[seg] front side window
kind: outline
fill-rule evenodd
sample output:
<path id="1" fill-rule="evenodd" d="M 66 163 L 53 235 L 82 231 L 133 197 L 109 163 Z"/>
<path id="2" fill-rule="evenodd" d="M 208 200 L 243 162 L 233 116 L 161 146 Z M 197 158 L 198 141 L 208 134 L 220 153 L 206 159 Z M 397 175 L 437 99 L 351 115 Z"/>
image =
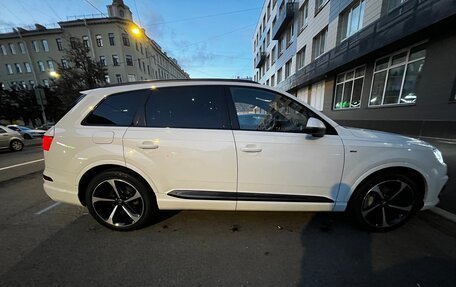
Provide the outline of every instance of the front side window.
<path id="1" fill-rule="evenodd" d="M 129 126 L 133 125 L 134 118 L 139 107 L 143 105 L 145 98 L 148 94 L 149 90 L 128 92 L 111 95 L 104 99 L 82 122 L 83 125 L 102 126 Z"/>
<path id="2" fill-rule="evenodd" d="M 357 32 L 361 29 L 363 25 L 363 21 L 365 5 L 365 1 L 363 0 L 362 1 L 358 1 L 348 10 L 341 16 L 341 20 L 340 25 L 341 29 L 340 34 L 340 39 L 343 40 L 351 36 Z"/>
<path id="3" fill-rule="evenodd" d="M 404 51 L 383 58 L 376 61 L 374 71 L 370 96 L 369 106 L 391 105 L 400 104 L 411 104 L 415 103 L 417 98 L 416 91 L 417 84 L 419 81 L 425 60 L 426 51 L 423 44 L 408 49 Z"/>
<path id="4" fill-rule="evenodd" d="M 229 119 L 223 92 L 223 86 L 188 86 L 184 87 L 174 87 L 153 89 L 146 105 L 146 121 L 148 127 L 188 128 L 201 129 L 230 129 Z"/>
<path id="5" fill-rule="evenodd" d="M 264 90 L 252 88 L 236 87 L 232 87 L 230 90 L 233 102 L 234 102 L 238 119 L 240 130 L 279 132 L 303 132 L 306 127 L 307 121 L 309 117 L 308 110 L 303 106 L 290 98 L 279 94 Z"/>
<path id="6" fill-rule="evenodd" d="M 360 67 L 337 75 L 336 80 L 336 86 L 335 91 L 334 104 L 333 109 L 358 108 L 360 107 L 362 90 L 364 81 L 365 67 Z"/>

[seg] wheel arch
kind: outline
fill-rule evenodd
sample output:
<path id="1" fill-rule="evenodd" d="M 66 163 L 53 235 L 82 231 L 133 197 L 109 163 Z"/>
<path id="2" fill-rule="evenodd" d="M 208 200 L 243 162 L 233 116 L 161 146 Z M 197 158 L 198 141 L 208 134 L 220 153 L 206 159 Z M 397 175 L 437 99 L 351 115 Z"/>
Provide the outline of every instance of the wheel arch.
<path id="1" fill-rule="evenodd" d="M 150 181 L 146 180 L 144 176 L 132 169 L 128 167 L 120 165 L 114 164 L 102 164 L 93 167 L 86 171 L 81 177 L 78 183 L 78 198 L 82 205 L 86 207 L 85 196 L 85 192 L 88 185 L 91 179 L 96 175 L 106 171 L 111 170 L 122 171 L 136 177 L 137 178 L 142 181 L 149 190 L 156 201 L 156 198 L 153 186 L 151 186 Z"/>
<path id="2" fill-rule="evenodd" d="M 424 201 L 428 188 L 428 182 L 424 173 L 413 167 L 405 165 L 397 165 L 395 166 L 391 166 L 383 167 L 371 170 L 358 179 L 354 185 L 353 184 L 352 192 L 348 195 L 349 197 L 347 201 L 347 207 L 349 206 L 350 202 L 358 187 L 371 178 L 379 174 L 387 172 L 393 172 L 404 175 L 408 176 L 413 180 L 418 182 L 420 199 L 421 204 L 420 209 L 424 205 Z"/>

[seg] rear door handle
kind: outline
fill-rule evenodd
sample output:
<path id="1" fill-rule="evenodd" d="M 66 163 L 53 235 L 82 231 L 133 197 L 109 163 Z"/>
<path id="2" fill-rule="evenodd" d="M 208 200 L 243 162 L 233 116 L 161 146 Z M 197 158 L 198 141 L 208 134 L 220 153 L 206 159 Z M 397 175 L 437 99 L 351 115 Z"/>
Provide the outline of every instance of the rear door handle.
<path id="1" fill-rule="evenodd" d="M 138 146 L 139 148 L 144 149 L 158 149 L 159 146 L 153 142 L 151 141 L 145 141 L 143 142 L 139 145 Z"/>
<path id="2" fill-rule="evenodd" d="M 243 152 L 252 153 L 257 153 L 262 151 L 263 150 L 255 145 L 249 144 L 244 147 L 243 147 L 239 149 Z"/>

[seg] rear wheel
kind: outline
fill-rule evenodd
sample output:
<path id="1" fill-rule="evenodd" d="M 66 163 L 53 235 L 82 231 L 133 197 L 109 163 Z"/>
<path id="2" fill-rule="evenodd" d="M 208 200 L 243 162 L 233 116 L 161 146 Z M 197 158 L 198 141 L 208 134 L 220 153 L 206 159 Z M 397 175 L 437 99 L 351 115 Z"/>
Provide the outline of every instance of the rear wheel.
<path id="1" fill-rule="evenodd" d="M 355 192 L 349 204 L 349 209 L 360 225 L 366 229 L 379 232 L 392 230 L 406 223 L 415 212 L 419 209 L 421 199 L 418 184 L 405 175 L 392 173 L 379 174 L 370 178 L 360 185 Z"/>
<path id="2" fill-rule="evenodd" d="M 20 140 L 12 140 L 10 143 L 10 150 L 15 151 L 21 151 L 23 149 L 24 145 Z"/>
<path id="3" fill-rule="evenodd" d="M 89 184 L 86 193 L 86 202 L 90 213 L 98 222 L 107 227 L 114 230 L 123 231 L 137 229 L 146 225 L 157 210 L 155 198 L 150 190 L 144 182 L 129 174 L 121 171 L 108 171 L 94 177 Z"/>

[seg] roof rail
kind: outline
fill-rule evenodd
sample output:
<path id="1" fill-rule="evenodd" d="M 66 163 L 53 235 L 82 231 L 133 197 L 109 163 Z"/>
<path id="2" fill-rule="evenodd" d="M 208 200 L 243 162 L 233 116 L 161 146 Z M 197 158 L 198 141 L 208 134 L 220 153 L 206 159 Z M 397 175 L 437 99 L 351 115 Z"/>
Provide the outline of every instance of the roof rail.
<path id="1" fill-rule="evenodd" d="M 150 83 L 169 82 L 196 82 L 203 81 L 224 82 L 242 82 L 259 84 L 256 82 L 251 80 L 239 79 L 228 79 L 218 78 L 220 79 L 214 78 L 195 78 L 193 79 L 175 79 L 153 80 L 147 80 L 132 82 L 116 84 L 111 84 L 104 86 L 107 87 L 111 87 L 126 86 L 133 85 Z"/>

